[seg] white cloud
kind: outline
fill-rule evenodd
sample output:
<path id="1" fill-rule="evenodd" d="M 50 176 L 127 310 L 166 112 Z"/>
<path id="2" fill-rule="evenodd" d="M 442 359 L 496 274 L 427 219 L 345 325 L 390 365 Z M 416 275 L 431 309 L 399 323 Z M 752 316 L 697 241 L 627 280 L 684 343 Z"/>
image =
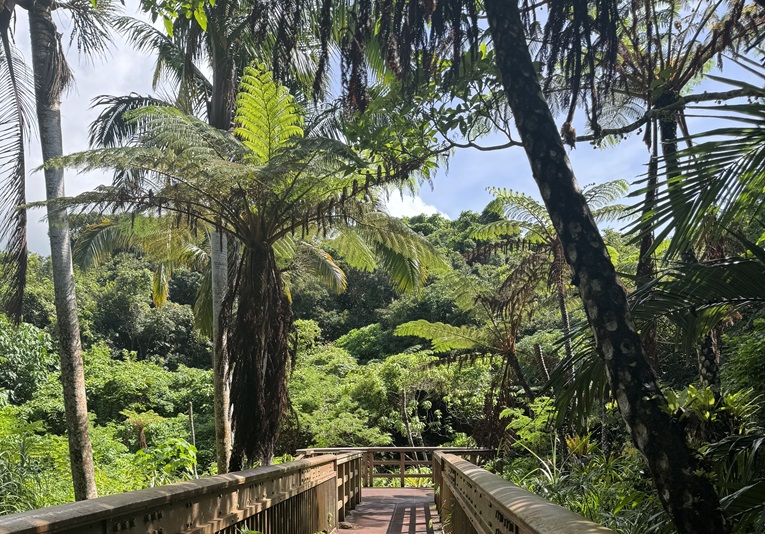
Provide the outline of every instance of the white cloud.
<path id="1" fill-rule="evenodd" d="M 392 192 L 385 202 L 385 209 L 391 216 L 398 217 L 410 217 L 421 214 L 430 215 L 438 213 L 448 218 L 446 214 L 440 212 L 436 206 L 426 203 L 418 196 L 410 194 L 404 193 L 403 196 L 397 192 Z"/>

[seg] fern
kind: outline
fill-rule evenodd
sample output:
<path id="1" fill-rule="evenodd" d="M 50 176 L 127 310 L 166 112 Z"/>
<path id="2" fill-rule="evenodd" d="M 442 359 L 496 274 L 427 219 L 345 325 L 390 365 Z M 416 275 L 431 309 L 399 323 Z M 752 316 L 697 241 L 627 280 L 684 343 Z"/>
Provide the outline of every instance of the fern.
<path id="1" fill-rule="evenodd" d="M 269 72 L 247 66 L 241 79 L 236 101 L 235 120 L 236 127 L 234 132 L 250 150 L 258 163 L 267 163 L 281 150 L 288 146 L 291 139 L 303 136 L 301 112 L 286 88 L 275 83 Z"/>
<path id="2" fill-rule="evenodd" d="M 398 325 L 393 334 L 397 336 L 410 336 L 423 338 L 431 342 L 433 352 L 442 353 L 454 350 L 476 349 L 484 346 L 481 330 L 477 328 L 468 326 L 455 326 L 439 322 L 432 323 L 426 320 L 417 320 Z"/>

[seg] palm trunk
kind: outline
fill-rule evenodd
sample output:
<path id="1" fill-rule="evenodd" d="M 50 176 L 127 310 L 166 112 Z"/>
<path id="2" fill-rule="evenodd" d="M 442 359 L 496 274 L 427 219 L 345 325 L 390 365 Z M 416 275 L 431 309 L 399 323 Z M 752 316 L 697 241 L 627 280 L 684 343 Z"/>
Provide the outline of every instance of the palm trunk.
<path id="1" fill-rule="evenodd" d="M 214 406 L 216 437 L 216 455 L 219 473 L 227 473 L 230 467 L 232 442 L 230 360 L 227 345 L 226 335 L 221 326 L 221 314 L 229 311 L 222 309 L 228 290 L 228 260 L 227 237 L 223 231 L 215 231 L 211 238 L 211 253 L 213 324 L 213 368 Z M 216 41 L 210 45 L 213 61 L 213 88 L 208 113 L 209 125 L 226 131 L 230 128 L 234 102 L 236 82 L 236 72 L 227 43 L 215 32 L 207 37 Z"/>
<path id="2" fill-rule="evenodd" d="M 210 234 L 211 260 L 211 274 L 212 282 L 211 286 L 213 315 L 212 330 L 214 344 L 213 353 L 213 364 L 214 408 L 216 443 L 216 460 L 219 473 L 228 473 L 231 451 L 230 392 L 229 360 L 227 355 L 225 334 L 221 328 L 221 315 L 223 308 L 223 304 L 228 288 L 228 257 L 227 236 L 220 230 Z"/>
<path id="3" fill-rule="evenodd" d="M 53 203 L 47 206 L 59 344 L 59 349 L 71 468 L 76 500 L 82 500 L 97 497 L 92 449 L 88 428 L 88 415 L 80 334 L 78 319 L 67 212 Z M 29 17 L 38 122 L 44 162 L 63 155 L 60 106 L 60 94 L 62 87 L 62 73 L 66 67 L 60 63 L 60 43 L 56 28 L 52 20 L 50 3 L 35 2 L 29 12 Z M 51 201 L 64 197 L 64 175 L 62 169 L 45 168 L 46 200 Z"/>
<path id="4" fill-rule="evenodd" d="M 543 95 L 529 51 L 520 12 L 515 0 L 485 0 L 485 6 L 497 56 L 497 63 L 508 100 L 536 182 L 562 244 L 568 262 L 574 270 L 575 278 L 600 355 L 605 359 L 609 382 L 634 443 L 647 462 L 662 503 L 672 517 L 679 532 L 691 534 L 719 533 L 728 531 L 720 507 L 719 500 L 710 481 L 696 472 L 701 467 L 686 443 L 681 425 L 668 414 L 667 403 L 658 386 L 654 375 L 642 352 L 640 337 L 632 321 L 624 289 L 617 277 L 603 241 L 576 180 L 553 118 Z"/>

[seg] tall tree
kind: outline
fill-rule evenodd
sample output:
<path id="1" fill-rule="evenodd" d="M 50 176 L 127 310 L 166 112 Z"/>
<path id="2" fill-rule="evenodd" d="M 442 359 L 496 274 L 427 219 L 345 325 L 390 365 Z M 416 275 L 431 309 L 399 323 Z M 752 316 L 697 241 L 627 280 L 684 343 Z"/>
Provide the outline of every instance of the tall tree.
<path id="1" fill-rule="evenodd" d="M 328 254 L 316 246 L 316 238 L 342 225 L 340 249 L 348 250 L 355 242 L 355 254 L 346 255 L 351 265 L 373 268 L 375 255 L 402 289 L 420 287 L 428 265 L 443 265 L 432 247 L 398 222 L 377 211 L 370 188 L 399 180 L 399 176 L 358 157 L 348 145 L 325 138 L 304 136 L 301 112 L 289 93 L 265 72 L 247 68 L 240 82 L 233 135 L 168 107 L 145 108 L 132 115 L 142 125 L 136 146 L 101 149 L 62 158 L 55 165 L 67 164 L 87 169 L 104 168 L 148 173 L 137 188 L 108 188 L 83 195 L 70 202 L 110 206 L 126 206 L 139 211 L 169 210 L 189 222 L 222 229 L 233 238 L 238 254 L 235 279 L 227 291 L 221 316 L 232 364 L 232 392 L 234 439 L 232 467 L 257 459 L 270 463 L 286 403 L 286 383 L 290 360 L 289 337 L 292 315 L 282 272 L 298 245 L 307 248 L 318 267 L 332 274 L 339 285 L 344 285 L 344 277 Z"/>
<path id="2" fill-rule="evenodd" d="M 52 10 L 60 8 L 67 10 L 75 30 L 72 36 L 81 51 L 95 55 L 103 53 L 109 40 L 109 21 L 113 11 L 109 2 L 102 3 L 98 9 L 84 0 L 72 0 L 55 4 L 49 1 L 17 3 L 28 13 L 32 53 L 32 64 L 37 122 L 44 161 L 63 155 L 63 143 L 61 127 L 61 95 L 71 80 L 71 73 L 64 54 L 60 35 L 53 21 Z M 88 417 L 72 261 L 67 212 L 54 204 L 48 206 L 49 233 L 54 283 L 61 371 L 68 433 L 70 459 L 76 500 L 97 497 L 91 442 L 88 431 Z M 64 196 L 64 175 L 61 169 L 47 168 L 45 172 L 46 199 L 55 200 Z M 9 219 L 16 224 L 16 233 L 11 239 L 11 258 L 23 265 L 26 259 L 19 232 L 25 217 L 23 210 Z M 8 25 L 16 6 L 16 2 L 6 2 L 1 9 L 0 18 L 7 68 L 11 67 L 15 59 L 8 56 Z M 7 183 L 6 187 L 15 188 L 11 195 L 14 200 L 24 200 L 23 179 L 18 180 L 20 173 L 15 173 L 16 180 Z M 18 285 L 10 303 L 16 306 L 20 305 L 19 292 L 23 292 L 23 276 L 11 282 Z M 17 156 L 23 162 L 23 145 Z M 16 89 L 13 94 L 17 99 L 20 93 Z M 23 163 L 18 168 L 23 174 Z M 16 274 L 22 273 L 17 266 Z"/>

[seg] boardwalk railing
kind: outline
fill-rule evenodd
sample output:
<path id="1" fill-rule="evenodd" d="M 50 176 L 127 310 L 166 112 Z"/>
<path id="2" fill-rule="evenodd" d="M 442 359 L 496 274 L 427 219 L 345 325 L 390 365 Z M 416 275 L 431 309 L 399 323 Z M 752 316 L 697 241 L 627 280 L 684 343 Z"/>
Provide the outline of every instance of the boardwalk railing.
<path id="1" fill-rule="evenodd" d="M 433 463 L 436 502 L 446 534 L 614 534 L 611 530 L 589 521 L 570 511 L 523 489 L 453 454 L 435 452 Z"/>
<path id="2" fill-rule="evenodd" d="M 234 534 L 245 528 L 268 534 L 313 534 L 317 532 L 333 532 L 346 513 L 360 502 L 361 453 L 354 452 L 350 454 L 319 456 L 282 464 L 222 475 L 31 511 L 0 518 L 0 534 L 86 533 L 169 534 Z"/>
<path id="3" fill-rule="evenodd" d="M 432 465 L 432 458 L 435 451 L 446 452 L 464 457 L 474 464 L 478 464 L 482 460 L 488 457 L 493 457 L 496 453 L 495 449 L 444 447 L 341 447 L 337 448 L 322 448 L 298 449 L 296 454 L 308 457 L 314 457 L 318 455 L 341 454 L 352 452 L 362 452 L 361 472 L 363 487 L 374 487 L 374 479 L 398 479 L 401 487 L 405 487 L 407 479 L 433 479 L 430 469 Z M 407 472 L 407 468 L 415 468 L 417 472 Z"/>

